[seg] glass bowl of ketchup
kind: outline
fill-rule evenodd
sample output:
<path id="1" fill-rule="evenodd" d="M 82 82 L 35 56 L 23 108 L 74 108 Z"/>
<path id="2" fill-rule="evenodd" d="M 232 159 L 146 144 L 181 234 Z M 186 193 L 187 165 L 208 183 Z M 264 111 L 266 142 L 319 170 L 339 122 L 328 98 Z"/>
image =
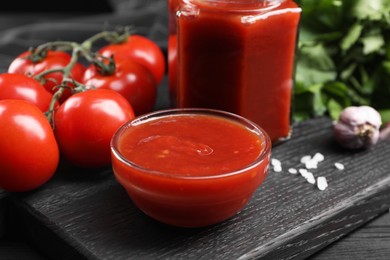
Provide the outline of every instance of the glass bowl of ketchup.
<path id="1" fill-rule="evenodd" d="M 219 110 L 195 108 L 161 110 L 140 116 L 126 123 L 116 132 L 111 141 L 112 166 L 115 177 L 127 192 L 132 202 L 149 217 L 166 224 L 181 227 L 202 227 L 222 222 L 239 213 L 248 203 L 256 190 L 265 180 L 268 172 L 271 149 L 271 141 L 267 133 L 260 127 L 251 121 L 239 115 Z"/>

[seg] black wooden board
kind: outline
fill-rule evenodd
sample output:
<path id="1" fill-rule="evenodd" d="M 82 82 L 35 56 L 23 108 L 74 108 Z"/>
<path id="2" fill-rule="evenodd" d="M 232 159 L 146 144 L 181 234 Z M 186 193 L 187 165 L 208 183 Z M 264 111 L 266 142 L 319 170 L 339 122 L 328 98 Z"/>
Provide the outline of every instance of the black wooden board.
<path id="1" fill-rule="evenodd" d="M 390 143 L 382 141 L 369 150 L 351 151 L 341 148 L 333 139 L 331 119 L 326 118 L 318 118 L 294 125 L 292 139 L 273 148 L 272 157 L 281 160 L 283 167 L 283 172 L 275 172 L 271 170 L 264 184 L 259 188 L 246 208 L 232 218 L 224 222 L 210 227 L 195 229 L 176 228 L 161 224 L 144 215 L 132 203 L 121 186 L 115 180 L 110 167 L 97 171 L 87 171 L 71 167 L 63 162 L 54 178 L 43 187 L 33 192 L 22 194 L 11 194 L 12 204 L 11 216 L 20 224 L 18 233 L 23 234 L 34 245 L 54 259 L 253 259 L 302 259 L 309 256 L 377 216 L 388 210 L 390 206 Z M 300 158 L 305 155 L 314 155 L 317 151 L 325 155 L 325 160 L 319 164 L 318 169 L 312 170 L 315 176 L 326 176 L 329 186 L 325 191 L 321 191 L 301 177 L 287 173 L 289 167 L 301 168 Z M 341 171 L 334 167 L 335 161 L 345 164 L 345 170 Z"/>
<path id="2" fill-rule="evenodd" d="M 0 189 L 0 240 L 2 239 L 5 234 L 6 220 L 7 204 L 8 206 L 7 200 L 8 194 L 4 191 Z"/>

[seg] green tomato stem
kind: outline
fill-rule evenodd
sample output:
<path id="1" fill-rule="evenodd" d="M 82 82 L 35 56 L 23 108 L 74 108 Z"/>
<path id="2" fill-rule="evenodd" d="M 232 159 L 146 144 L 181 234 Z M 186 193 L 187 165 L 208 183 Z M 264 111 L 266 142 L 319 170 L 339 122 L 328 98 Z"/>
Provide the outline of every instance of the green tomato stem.
<path id="1" fill-rule="evenodd" d="M 91 37 L 87 39 L 81 44 L 84 49 L 90 50 L 95 43 L 100 40 L 103 39 L 111 43 L 119 43 L 126 42 L 128 38 L 129 35 L 131 34 L 130 27 L 124 27 L 122 33 L 117 31 L 103 31 L 94 35 Z"/>
<path id="2" fill-rule="evenodd" d="M 92 36 L 83 41 L 81 44 L 76 42 L 66 41 L 58 41 L 48 42 L 40 45 L 31 51 L 31 60 L 34 62 L 38 62 L 46 57 L 48 50 L 56 50 L 71 51 L 71 59 L 65 67 L 45 70 L 34 77 L 37 81 L 41 82 L 45 76 L 51 73 L 62 73 L 63 77 L 62 81 L 58 85 L 58 90 L 53 95 L 48 111 L 45 112 L 46 117 L 54 129 L 54 122 L 53 117 L 56 104 L 63 94 L 66 88 L 70 88 L 69 83 L 75 85 L 72 89 L 72 93 L 85 91 L 88 88 L 81 83 L 76 81 L 70 77 L 72 68 L 76 65 L 80 57 L 82 57 L 89 63 L 95 65 L 99 73 L 103 75 L 112 75 L 116 69 L 115 63 L 112 57 L 109 58 L 93 52 L 91 49 L 96 42 L 103 39 L 111 43 L 119 43 L 127 41 L 128 37 L 130 34 L 130 27 L 125 27 L 118 31 L 103 31 Z"/>
<path id="3" fill-rule="evenodd" d="M 34 50 L 38 53 L 49 50 L 56 50 L 60 49 L 64 51 L 69 51 L 76 47 L 78 45 L 79 45 L 78 43 L 69 41 L 54 41 L 52 42 L 48 42 L 40 45 Z"/>
<path id="4" fill-rule="evenodd" d="M 63 78 L 58 90 L 55 92 L 53 96 L 47 113 L 46 115 L 53 128 L 54 126 L 54 121 L 53 119 L 54 111 L 56 103 L 61 97 L 66 88 L 70 87 L 66 84 L 70 82 L 71 82 L 76 86 L 77 86 L 82 83 L 77 82 L 71 78 L 69 77 L 72 69 L 78 61 L 81 46 L 79 45 L 74 45 L 72 52 L 71 59 L 69 63 L 64 67 L 60 69 L 47 70 L 39 74 L 38 77 L 40 76 L 41 77 L 48 74 L 49 73 L 58 71 L 62 72 L 63 76 Z"/>

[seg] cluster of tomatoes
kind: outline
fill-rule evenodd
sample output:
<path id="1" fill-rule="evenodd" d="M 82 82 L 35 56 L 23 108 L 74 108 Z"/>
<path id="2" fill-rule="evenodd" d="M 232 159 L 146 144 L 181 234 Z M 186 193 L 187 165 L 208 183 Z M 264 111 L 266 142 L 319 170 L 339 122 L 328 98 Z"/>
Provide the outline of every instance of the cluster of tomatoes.
<path id="1" fill-rule="evenodd" d="M 38 188 L 52 178 L 58 168 L 60 157 L 79 167 L 88 168 L 99 168 L 111 164 L 110 142 L 113 135 L 119 127 L 136 116 L 151 111 L 155 104 L 158 87 L 165 73 L 165 55 L 156 43 L 141 35 L 129 35 L 126 41 L 119 43 L 108 43 L 89 58 L 90 63 L 86 65 L 78 60 L 85 50 L 91 52 L 88 48 L 77 53 L 55 48 L 45 50 L 39 53 L 29 50 L 21 54 L 12 61 L 6 73 L 0 74 L 0 188 L 11 192 L 28 191 Z M 114 66 L 110 72 L 103 71 L 91 57 L 108 57 Z"/>

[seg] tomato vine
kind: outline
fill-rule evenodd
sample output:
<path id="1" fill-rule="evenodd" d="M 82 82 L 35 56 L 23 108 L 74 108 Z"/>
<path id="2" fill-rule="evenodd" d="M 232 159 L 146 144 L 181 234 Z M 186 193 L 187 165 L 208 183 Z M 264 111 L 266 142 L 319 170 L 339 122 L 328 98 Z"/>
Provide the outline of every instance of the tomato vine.
<path id="1" fill-rule="evenodd" d="M 102 31 L 88 38 L 81 43 L 70 41 L 54 41 L 44 43 L 34 48 L 31 48 L 29 54 L 26 58 L 35 63 L 42 61 L 47 55 L 49 51 L 54 51 L 58 50 L 71 53 L 71 58 L 69 62 L 66 66 L 47 69 L 33 76 L 37 81 L 43 84 L 48 80 L 45 76 L 56 72 L 62 74 L 62 82 L 56 82 L 55 91 L 49 108 L 45 113 L 46 117 L 53 126 L 53 114 L 57 103 L 60 99 L 66 89 L 70 89 L 73 94 L 87 90 L 87 88 L 83 83 L 78 81 L 71 77 L 71 72 L 75 65 L 83 58 L 86 62 L 95 66 L 99 74 L 104 75 L 112 75 L 115 71 L 116 65 L 113 57 L 107 57 L 102 55 L 97 52 L 92 51 L 93 48 L 98 41 L 104 40 L 109 43 L 119 44 L 126 41 L 131 34 L 130 27 L 125 27 L 116 31 Z M 75 86 L 74 88 L 69 87 L 69 83 Z"/>

